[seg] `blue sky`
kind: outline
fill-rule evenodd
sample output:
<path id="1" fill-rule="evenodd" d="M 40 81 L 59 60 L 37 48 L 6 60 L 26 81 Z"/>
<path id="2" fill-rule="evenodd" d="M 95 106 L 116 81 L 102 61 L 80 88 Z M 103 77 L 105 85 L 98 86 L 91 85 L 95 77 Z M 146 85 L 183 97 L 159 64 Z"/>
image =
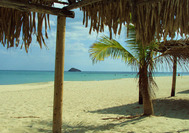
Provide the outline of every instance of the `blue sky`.
<path id="1" fill-rule="evenodd" d="M 65 57 L 65 71 L 66 71 L 73 67 L 80 69 L 83 71 L 133 71 L 133 69 L 124 62 L 120 60 L 114 60 L 109 58 L 104 61 L 100 62 L 96 64 L 92 64 L 92 61 L 89 56 L 89 51 L 88 53 L 89 48 L 100 36 L 105 35 L 109 36 L 109 32 L 107 27 L 105 28 L 105 32 L 97 34 L 98 33 L 94 32 L 89 36 L 89 28 L 87 28 L 82 24 L 83 20 L 83 13 L 79 9 L 75 10 L 75 19 L 67 18 L 66 23 L 66 34 Z M 46 41 L 48 48 L 44 47 L 41 50 L 34 36 L 28 53 L 26 53 L 24 49 L 20 49 L 20 47 L 16 48 L 10 48 L 8 49 L 2 45 L 0 45 L 0 70 L 54 70 L 55 62 L 55 57 L 56 37 L 57 17 L 51 15 L 50 18 L 51 29 L 47 31 L 49 37 Z M 122 28 L 121 35 L 114 36 L 115 39 L 125 46 L 126 34 L 126 29 Z M 167 71 L 167 69 L 162 69 L 159 71 Z"/>
<path id="2" fill-rule="evenodd" d="M 73 67 L 80 69 L 84 71 L 132 71 L 132 69 L 122 61 L 120 60 L 107 59 L 104 61 L 96 64 L 92 64 L 92 60 L 90 59 L 88 51 L 90 46 L 97 40 L 97 38 L 103 35 L 109 35 L 108 28 L 106 28 L 104 33 L 100 33 L 98 34 L 95 32 L 89 35 L 89 28 L 87 28 L 82 24 L 83 20 L 83 13 L 79 10 L 75 10 L 75 19 L 67 18 L 66 23 L 66 34 L 65 57 L 65 71 Z M 7 48 L 0 45 L 0 60 L 1 64 L 0 66 L 0 70 L 54 70 L 55 58 L 56 36 L 57 17 L 51 15 L 50 18 L 51 29 L 47 32 L 49 37 L 46 41 L 48 48 L 44 47 L 41 50 L 34 36 L 28 53 L 26 53 L 24 49 L 20 49 L 20 47 L 16 48 L 11 48 L 7 49 Z M 116 38 L 119 42 L 124 44 L 126 33 L 123 27 L 122 33 L 119 37 L 117 34 Z"/>

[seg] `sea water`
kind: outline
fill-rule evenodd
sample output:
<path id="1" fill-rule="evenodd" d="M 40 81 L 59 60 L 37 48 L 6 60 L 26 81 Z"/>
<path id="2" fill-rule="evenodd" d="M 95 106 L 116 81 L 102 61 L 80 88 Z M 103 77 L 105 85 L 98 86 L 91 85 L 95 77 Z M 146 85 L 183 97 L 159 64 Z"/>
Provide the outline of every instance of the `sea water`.
<path id="1" fill-rule="evenodd" d="M 39 71 L 13 70 L 0 70 L 0 85 L 18 84 L 31 83 L 45 82 L 54 81 L 54 71 Z M 64 72 L 64 81 L 91 81 L 110 80 L 126 78 L 137 78 L 137 72 L 92 72 L 85 71 L 81 72 Z M 155 75 L 153 76 L 172 76 L 172 72 L 157 72 L 153 74 Z M 181 73 L 180 72 L 181 76 L 185 75 L 189 75 L 189 73 L 183 73 L 185 72 Z"/>

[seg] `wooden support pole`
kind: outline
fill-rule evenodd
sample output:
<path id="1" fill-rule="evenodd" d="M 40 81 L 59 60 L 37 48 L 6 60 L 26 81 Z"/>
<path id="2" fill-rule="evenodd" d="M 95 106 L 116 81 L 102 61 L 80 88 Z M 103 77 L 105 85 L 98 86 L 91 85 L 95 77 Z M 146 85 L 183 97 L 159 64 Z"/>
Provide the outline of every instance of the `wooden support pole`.
<path id="1" fill-rule="evenodd" d="M 78 2 L 77 2 L 70 5 L 66 7 L 63 8 L 66 8 L 67 10 L 71 10 L 79 8 L 85 6 L 96 3 L 104 0 L 83 0 Z"/>
<path id="2" fill-rule="evenodd" d="M 42 5 L 30 3 L 25 2 L 21 2 L 14 0 L 0 0 L 0 7 L 8 8 L 12 8 L 20 11 L 28 12 L 32 11 L 33 12 L 43 13 L 55 15 L 67 17 L 74 18 L 75 15 L 74 12 L 66 10 L 65 8 L 61 9 L 53 7 Z"/>
<path id="3" fill-rule="evenodd" d="M 104 0 L 81 0 L 83 1 L 79 1 L 72 4 L 68 6 L 64 7 L 65 8 L 68 10 L 71 10 L 79 8 L 90 5 L 90 4 L 94 4 L 102 1 Z M 161 1 L 162 0 L 139 0 L 141 1 L 137 1 L 135 4 L 136 6 L 141 5 L 143 5 L 147 3 L 152 3 L 150 4 L 155 3 L 157 3 Z M 109 2 L 112 2 L 114 0 L 109 0 Z"/>
<path id="4" fill-rule="evenodd" d="M 53 133 L 61 133 L 62 127 L 62 115 L 63 97 L 63 90 L 64 72 L 64 60 L 65 42 L 66 17 L 58 16 L 57 21 L 57 30 L 56 47 L 56 51 L 55 68 L 55 73 L 54 90 L 54 98 L 53 115 Z"/>
<path id="5" fill-rule="evenodd" d="M 177 58 L 175 55 L 173 58 L 173 72 L 172 83 L 171 96 L 171 97 L 175 96 L 176 83 L 176 79 L 177 65 Z"/>

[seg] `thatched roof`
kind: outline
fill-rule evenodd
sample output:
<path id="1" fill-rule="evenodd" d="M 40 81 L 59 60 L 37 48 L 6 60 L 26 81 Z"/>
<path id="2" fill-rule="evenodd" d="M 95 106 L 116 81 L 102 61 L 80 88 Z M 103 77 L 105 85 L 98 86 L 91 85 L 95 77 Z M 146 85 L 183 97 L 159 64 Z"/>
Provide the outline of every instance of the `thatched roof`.
<path id="1" fill-rule="evenodd" d="M 168 66 L 172 69 L 173 66 L 170 66 L 170 64 L 173 64 L 170 62 L 174 62 L 176 59 L 176 61 L 183 70 L 184 70 L 184 69 L 188 71 L 189 57 L 189 38 L 185 38 L 187 39 L 174 40 L 170 40 L 159 43 L 158 48 L 157 50 L 156 48 L 156 52 L 158 52 L 162 53 L 161 56 L 162 57 L 164 58 L 158 58 L 157 62 L 158 61 L 159 61 L 163 63 L 163 62 L 167 63 Z"/>
<path id="2" fill-rule="evenodd" d="M 46 46 L 45 42 L 44 37 L 48 38 L 47 32 L 47 28 L 50 27 L 49 19 L 49 15 L 45 13 L 42 13 L 32 12 L 29 10 L 38 11 L 37 7 L 38 8 L 42 8 L 39 6 L 41 5 L 44 7 L 40 10 L 43 12 L 44 11 L 53 5 L 56 0 L 2 0 L 0 3 L 0 41 L 2 44 L 8 48 L 10 47 L 14 47 L 14 46 L 18 47 L 20 42 L 21 42 L 21 47 L 25 47 L 26 52 L 27 52 L 32 40 L 32 36 L 34 33 L 41 48 L 43 44 Z M 6 8 L 6 6 L 12 7 L 10 8 Z M 45 25 L 45 29 L 43 29 L 43 25 Z M 50 13 L 54 11 L 55 10 L 51 11 L 50 12 Z M 66 3 L 61 2 L 64 4 Z"/>
<path id="3" fill-rule="evenodd" d="M 162 53 L 164 54 L 162 55 L 168 55 L 177 57 L 184 60 L 187 59 L 188 61 L 189 57 L 189 39 L 182 39 L 178 40 L 171 40 L 163 42 L 159 44 L 159 48 L 158 51 Z"/>
<path id="4" fill-rule="evenodd" d="M 110 34 L 110 38 L 112 33 L 116 34 L 121 32 L 122 24 L 131 23 L 135 25 L 136 29 L 136 33 L 137 39 L 142 41 L 144 45 L 147 44 L 154 40 L 155 35 L 159 40 L 162 36 L 166 41 L 167 35 L 174 39 L 176 31 L 183 35 L 189 33 L 189 0 L 101 0 L 101 1 L 82 7 L 81 9 L 84 13 L 84 17 L 83 21 L 86 27 L 90 24 L 90 32 L 93 31 L 101 32 L 104 31 L 104 27 L 106 24 L 109 28 Z"/>
<path id="5" fill-rule="evenodd" d="M 32 39 L 32 34 L 36 34 L 37 40 L 39 43 L 42 48 L 42 43 L 44 43 L 45 44 L 43 35 L 42 34 L 42 29 L 43 21 L 45 21 L 45 34 L 48 39 L 47 32 L 47 28 L 49 17 L 48 15 L 44 14 L 34 13 L 28 12 L 24 12 L 17 10 L 8 8 L 0 7 L 0 39 L 1 43 L 5 46 L 7 46 L 7 48 L 16 46 L 17 47 L 21 39 L 23 41 L 22 45 L 24 45 L 27 52 Z M 47 4 L 51 6 L 52 2 L 45 3 L 45 1 L 41 1 L 41 3 Z M 35 3 L 38 1 L 34 0 L 29 0 L 29 2 L 33 2 Z M 20 2 L 25 2 L 25 0 L 20 0 Z M 38 23 L 36 23 L 36 18 L 38 19 Z M 19 37 L 21 36 L 22 38 Z"/>
<path id="6" fill-rule="evenodd" d="M 86 27 L 90 26 L 90 33 L 93 31 L 99 32 L 103 32 L 106 25 L 109 27 L 110 37 L 114 34 L 120 34 L 122 28 L 122 24 L 126 24 L 133 23 L 136 28 L 136 33 L 137 39 L 142 41 L 144 45 L 150 43 L 155 37 L 159 39 L 163 36 L 165 41 L 168 35 L 173 39 L 177 31 L 183 36 L 189 33 L 189 0 L 73 0 L 73 2 L 66 7 L 62 9 L 62 13 L 75 8 L 79 8 L 84 12 L 83 22 Z M 63 2 L 59 0 L 1 0 L 0 3 L 0 40 L 3 45 L 9 47 L 18 46 L 20 39 L 20 34 L 23 40 L 23 44 L 27 52 L 32 39 L 32 35 L 34 32 L 41 47 L 43 42 L 45 45 L 42 28 L 43 22 L 44 20 L 45 24 L 45 35 L 47 38 L 47 31 L 49 16 L 43 13 L 22 12 L 18 10 L 13 9 L 5 8 L 5 3 L 9 2 L 9 7 L 13 7 L 15 6 L 10 6 L 11 2 L 9 1 L 21 2 L 19 3 L 40 5 L 48 7 L 52 6 L 54 2 L 66 4 L 67 0 Z M 38 19 L 38 23 L 34 20 L 37 18 Z M 30 6 L 27 7 L 30 9 Z"/>

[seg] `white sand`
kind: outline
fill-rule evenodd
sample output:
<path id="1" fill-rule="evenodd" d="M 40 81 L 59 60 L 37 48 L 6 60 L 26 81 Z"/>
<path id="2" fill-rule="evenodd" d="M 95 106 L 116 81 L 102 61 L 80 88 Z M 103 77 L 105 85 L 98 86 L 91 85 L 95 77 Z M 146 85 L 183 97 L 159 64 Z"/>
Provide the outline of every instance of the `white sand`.
<path id="1" fill-rule="evenodd" d="M 126 79 L 103 81 L 70 82 L 64 82 L 63 121 L 63 132 L 68 133 L 150 133 L 148 132 L 156 133 L 167 132 L 171 133 L 184 132 L 189 132 L 189 76 L 177 77 L 176 97 L 170 99 L 170 96 L 172 77 L 159 77 L 155 79 L 160 89 L 156 92 L 157 96 L 155 101 L 154 99 L 154 108 L 156 116 L 146 117 L 139 117 L 132 119 L 128 119 L 114 120 L 116 119 L 101 120 L 104 118 L 111 118 L 124 117 L 132 115 L 142 114 L 143 110 L 142 106 L 137 104 L 138 94 L 137 79 Z M 25 84 L 17 85 L 0 85 L 0 133 L 48 133 L 52 132 L 51 126 L 52 128 L 53 94 L 53 82 L 46 83 Z"/>

